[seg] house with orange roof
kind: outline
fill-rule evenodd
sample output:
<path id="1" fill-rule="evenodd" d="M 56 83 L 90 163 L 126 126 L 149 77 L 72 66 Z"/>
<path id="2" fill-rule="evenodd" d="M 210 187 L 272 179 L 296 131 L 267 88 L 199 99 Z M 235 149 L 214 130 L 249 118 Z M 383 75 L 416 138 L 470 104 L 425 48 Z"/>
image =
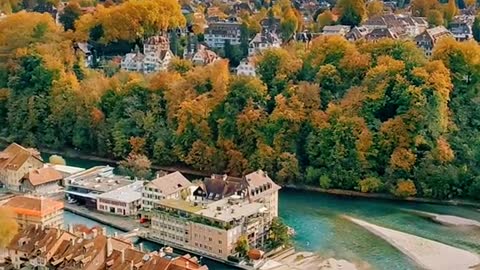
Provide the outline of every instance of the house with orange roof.
<path id="1" fill-rule="evenodd" d="M 46 198 L 23 196 L 16 196 L 6 202 L 1 207 L 9 209 L 15 219 L 21 228 L 23 228 L 29 225 L 46 226 L 54 228 L 61 228 L 63 225 L 63 209 L 64 207 L 63 202 L 61 202 Z"/>
<path id="2" fill-rule="evenodd" d="M 0 153 L 0 182 L 7 188 L 11 190 L 18 191 L 20 190 L 21 180 L 30 170 L 35 169 L 39 169 L 43 167 L 43 162 L 39 152 L 37 150 L 29 148 L 25 148 L 18 144 L 13 143 Z"/>
<path id="3" fill-rule="evenodd" d="M 58 192 L 63 176 L 60 172 L 51 167 L 45 167 L 40 169 L 33 169 L 22 178 L 21 182 L 20 191 L 25 192 L 40 194 L 46 194 L 56 192 Z"/>

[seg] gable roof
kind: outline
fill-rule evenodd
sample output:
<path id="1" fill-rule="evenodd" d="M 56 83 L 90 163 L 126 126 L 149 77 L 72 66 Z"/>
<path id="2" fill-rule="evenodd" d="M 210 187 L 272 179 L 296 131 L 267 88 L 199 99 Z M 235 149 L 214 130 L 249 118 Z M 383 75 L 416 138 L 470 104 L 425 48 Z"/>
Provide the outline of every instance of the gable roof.
<path id="1" fill-rule="evenodd" d="M 147 187 L 156 187 L 159 191 L 161 193 L 165 196 L 167 196 L 188 187 L 191 185 L 191 182 L 180 173 L 181 172 L 176 171 L 176 172 L 160 177 L 152 181 L 147 184 Z"/>
<path id="2" fill-rule="evenodd" d="M 63 177 L 61 173 L 54 169 L 50 167 L 45 167 L 43 168 L 31 170 L 30 171 L 24 178 L 28 181 L 34 186 L 36 186 L 52 182 L 60 181 Z"/>
<path id="3" fill-rule="evenodd" d="M 2 169 L 17 170 L 22 167 L 25 162 L 31 157 L 32 157 L 42 162 L 42 159 L 39 152 L 37 150 L 30 148 L 25 148 L 18 144 L 13 143 L 0 153 L 0 170 Z"/>

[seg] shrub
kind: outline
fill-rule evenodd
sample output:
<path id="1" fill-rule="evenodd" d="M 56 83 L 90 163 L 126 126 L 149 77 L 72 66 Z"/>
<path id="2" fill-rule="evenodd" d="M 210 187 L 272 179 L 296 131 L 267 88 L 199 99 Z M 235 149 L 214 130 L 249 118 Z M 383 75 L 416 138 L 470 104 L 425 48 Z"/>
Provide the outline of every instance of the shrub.
<path id="1" fill-rule="evenodd" d="M 407 197 L 416 195 L 417 191 L 414 183 L 410 180 L 401 180 L 399 181 L 398 182 L 396 188 L 394 192 L 394 195 L 398 197 Z"/>
<path id="2" fill-rule="evenodd" d="M 369 177 L 365 179 L 364 179 L 359 182 L 360 191 L 364 193 L 368 193 L 375 192 L 379 191 L 382 187 L 383 185 L 380 179 L 379 179 L 375 177 Z"/>
<path id="3" fill-rule="evenodd" d="M 322 177 L 321 175 L 319 182 L 320 188 L 327 189 L 329 188 L 331 184 L 331 180 L 328 176 L 324 175 Z"/>

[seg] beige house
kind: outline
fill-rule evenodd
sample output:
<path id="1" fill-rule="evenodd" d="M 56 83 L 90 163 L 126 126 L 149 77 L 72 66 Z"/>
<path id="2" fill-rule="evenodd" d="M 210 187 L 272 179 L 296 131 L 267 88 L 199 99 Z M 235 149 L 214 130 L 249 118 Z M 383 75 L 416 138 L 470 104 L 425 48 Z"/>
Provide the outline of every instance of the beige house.
<path id="1" fill-rule="evenodd" d="M 193 184 L 178 171 L 177 172 L 171 173 L 164 176 L 159 176 L 155 179 L 149 182 L 145 185 L 143 189 L 142 200 L 142 208 L 145 210 L 149 210 L 157 206 L 160 200 L 167 199 L 182 199 L 182 193 L 184 193 L 183 197 L 188 196 L 187 192 L 188 188 Z"/>
<path id="2" fill-rule="evenodd" d="M 45 167 L 40 169 L 34 169 L 27 173 L 22 180 L 20 190 L 23 192 L 28 192 L 38 194 L 45 194 L 54 193 L 59 191 L 60 186 L 63 176 L 61 173 L 50 167 Z"/>
<path id="3" fill-rule="evenodd" d="M 43 162 L 39 152 L 33 149 L 28 149 L 21 146 L 15 143 L 13 143 L 0 153 L 0 182 L 10 190 L 19 191 L 21 184 L 21 180 L 30 170 L 35 169 L 39 169 L 43 167 Z"/>
<path id="4" fill-rule="evenodd" d="M 11 199 L 1 206 L 9 210 L 21 228 L 24 228 L 29 225 L 46 226 L 56 228 L 62 228 L 64 223 L 63 216 L 63 210 L 64 206 L 62 202 L 56 201 L 51 199 L 35 197 L 22 196 L 18 196 Z"/>

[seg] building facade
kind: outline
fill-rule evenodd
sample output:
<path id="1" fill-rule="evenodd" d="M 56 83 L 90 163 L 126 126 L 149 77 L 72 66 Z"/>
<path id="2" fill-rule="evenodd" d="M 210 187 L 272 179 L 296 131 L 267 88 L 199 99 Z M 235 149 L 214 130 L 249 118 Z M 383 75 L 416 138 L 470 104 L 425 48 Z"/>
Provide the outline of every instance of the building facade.
<path id="1" fill-rule="evenodd" d="M 20 191 L 21 183 L 22 178 L 33 169 L 39 169 L 43 167 L 43 162 L 40 156 L 39 152 L 33 149 L 28 149 L 21 146 L 15 143 L 13 143 L 7 147 L 4 151 L 0 152 L 0 182 L 8 189 L 16 191 Z"/>
<path id="2" fill-rule="evenodd" d="M 214 48 L 223 48 L 228 41 L 232 45 L 240 45 L 241 28 L 241 24 L 239 22 L 223 21 L 216 21 L 209 23 L 204 35 L 205 41 L 209 47 Z"/>
<path id="3" fill-rule="evenodd" d="M 136 182 L 120 188 L 101 194 L 97 196 L 97 210 L 101 212 L 105 212 L 111 214 L 125 216 L 130 216 L 137 215 L 141 209 L 142 203 L 142 191 L 144 183 L 143 181 L 136 181 Z"/>
<path id="4" fill-rule="evenodd" d="M 214 175 L 197 184 L 193 184 L 192 193 L 188 196 L 174 196 L 169 198 L 161 197 L 152 205 L 148 209 L 151 220 L 151 227 L 148 235 L 167 244 L 180 247 L 220 259 L 226 260 L 231 256 L 238 255 L 235 248 L 241 236 L 247 238 L 251 248 L 265 248 L 272 219 L 278 216 L 278 191 L 280 187 L 273 182 L 264 171 L 259 170 L 251 173 L 241 178 L 231 177 L 224 175 Z M 144 197 L 152 194 L 144 192 Z M 164 185 L 171 181 L 163 181 Z M 157 182 L 156 187 L 163 183 Z"/>
<path id="5" fill-rule="evenodd" d="M 63 228 L 63 208 L 64 206 L 62 202 L 57 201 L 45 198 L 22 196 L 17 196 L 6 202 L 2 207 L 8 209 L 13 216 L 13 217 L 22 229 L 30 225 L 42 226 L 46 226 L 54 228 Z"/>
<path id="6" fill-rule="evenodd" d="M 149 210 L 153 208 L 158 207 L 158 203 L 162 200 L 167 199 L 182 199 L 182 192 L 184 197 L 186 196 L 186 192 L 189 188 L 191 186 L 191 182 L 187 179 L 178 171 L 173 173 L 162 176 L 157 175 L 156 179 L 149 182 L 145 185 L 143 189 L 142 200 L 142 206 L 144 210 Z"/>
<path id="7" fill-rule="evenodd" d="M 63 178 L 62 174 L 51 167 L 43 167 L 45 168 L 29 170 L 31 171 L 23 177 L 20 189 L 23 192 L 45 195 L 58 192 Z"/>

